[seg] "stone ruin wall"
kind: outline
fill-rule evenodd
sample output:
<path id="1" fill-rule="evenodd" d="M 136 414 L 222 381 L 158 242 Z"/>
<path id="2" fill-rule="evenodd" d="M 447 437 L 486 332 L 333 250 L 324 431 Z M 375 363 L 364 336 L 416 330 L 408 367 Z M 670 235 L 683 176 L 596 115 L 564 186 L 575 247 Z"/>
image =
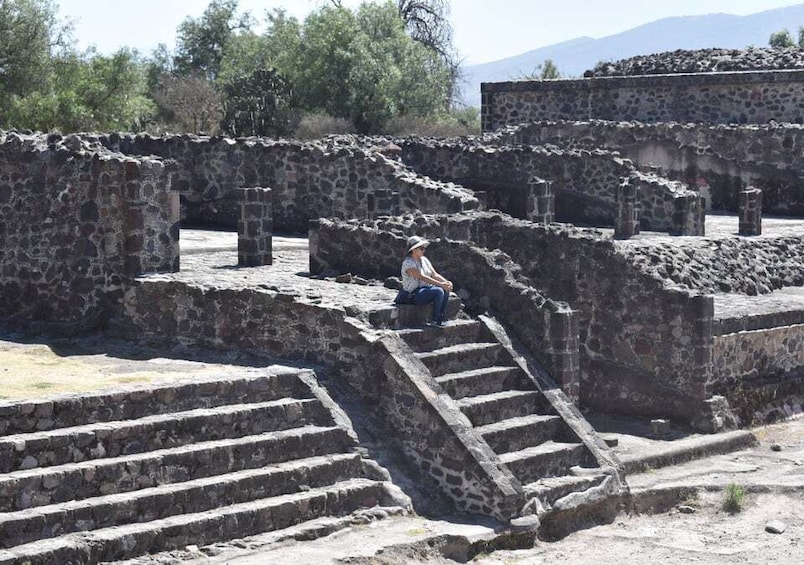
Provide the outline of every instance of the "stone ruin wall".
<path id="1" fill-rule="evenodd" d="M 502 250 L 495 260 L 512 272 L 511 282 L 500 274 L 499 279 L 477 283 L 477 273 L 467 265 L 454 244 L 434 244 L 427 251 L 441 271 L 470 293 L 466 303 L 490 308 L 504 320 L 539 360 L 551 370 L 549 352 L 545 350 L 544 304 L 567 302 L 578 314 L 575 329 L 579 334 L 581 405 L 603 411 L 676 417 L 690 422 L 700 415 L 704 401 L 711 396 L 716 384 L 712 372 L 712 299 L 687 290 L 664 288 L 662 281 L 642 273 L 617 252 L 612 240 L 596 233 L 560 225 L 541 226 L 489 212 L 447 216 L 423 216 L 359 222 L 319 222 L 311 231 L 311 262 L 314 255 L 324 258 L 321 264 L 342 264 L 368 276 L 397 276 L 402 253 L 395 241 L 414 233 L 433 239 L 469 241 L 480 248 Z M 539 297 L 530 307 L 515 295 Z M 364 251 L 357 255 L 350 252 L 358 244 Z"/>
<path id="2" fill-rule="evenodd" d="M 644 246 L 622 245 L 620 251 L 635 268 L 658 281 L 668 281 L 677 287 L 710 295 L 725 293 L 753 296 L 768 294 L 786 287 L 804 286 L 804 273 L 800 267 L 804 262 L 804 241 L 795 235 L 771 238 L 744 238 L 730 237 L 704 240 L 680 246 L 667 242 L 645 242 Z M 739 388 L 751 390 L 769 386 L 785 388 L 790 387 L 804 376 L 804 316 L 799 309 L 766 314 L 759 312 L 746 316 L 729 317 L 727 312 L 718 313 L 713 324 L 713 358 L 714 392 L 729 397 L 735 406 L 744 400 L 735 395 Z"/>
<path id="3" fill-rule="evenodd" d="M 112 304 L 119 302 L 126 281 L 138 273 L 177 270 L 179 261 L 178 236 L 178 198 L 170 189 L 170 173 L 162 161 L 93 153 L 76 137 L 47 142 L 43 136 L 0 132 L 0 315 L 10 320 L 33 321 L 80 326 L 96 324 Z"/>
<path id="4" fill-rule="evenodd" d="M 444 181 L 454 182 L 471 189 L 485 193 L 486 207 L 503 211 L 515 217 L 522 217 L 517 198 L 532 177 L 538 177 L 550 181 L 555 195 L 556 220 L 580 225 L 613 226 L 617 212 L 616 189 L 625 181 L 640 186 L 641 224 L 643 229 L 677 233 L 682 230 L 675 215 L 676 200 L 680 198 L 698 198 L 697 194 L 678 183 L 669 182 L 654 175 L 642 174 L 628 161 L 605 150 L 584 148 L 563 150 L 554 147 L 518 145 L 514 147 L 503 146 L 498 141 L 493 145 L 482 142 L 444 142 L 412 140 L 395 140 L 402 149 L 401 155 L 404 162 L 420 173 Z"/>
<path id="5" fill-rule="evenodd" d="M 804 70 L 788 70 L 633 76 L 597 77 L 582 79 L 485 83 L 481 84 L 481 119 L 483 132 L 494 131 L 508 125 L 547 120 L 590 120 L 658 122 L 696 122 L 712 124 L 766 124 L 770 121 L 804 123 Z"/>
<path id="6" fill-rule="evenodd" d="M 719 125 L 668 123 L 646 124 L 635 122 L 608 122 L 593 120 L 589 121 L 559 121 L 539 122 L 501 129 L 496 135 L 487 137 L 491 144 L 555 144 L 562 147 L 579 149 L 603 148 L 618 152 L 641 167 L 657 167 L 666 178 L 682 181 L 705 196 L 709 209 L 737 212 L 739 190 L 751 185 L 763 190 L 763 210 L 770 214 L 804 216 L 804 162 L 801 158 L 804 147 L 804 127 L 794 124 L 768 125 Z"/>
<path id="7" fill-rule="evenodd" d="M 377 146 L 373 150 L 325 143 L 305 143 L 247 138 L 236 139 L 199 137 L 190 135 L 157 137 L 113 134 L 91 138 L 109 149 L 131 155 L 155 155 L 175 162 L 177 167 L 174 189 L 182 194 L 184 219 L 188 222 L 235 228 L 240 212 L 236 188 L 267 187 L 272 189 L 273 223 L 276 230 L 282 232 L 305 233 L 309 219 L 321 217 L 351 218 L 404 213 L 419 209 L 447 213 L 478 208 L 478 203 L 471 191 L 422 177 L 402 164 L 383 155 Z"/>

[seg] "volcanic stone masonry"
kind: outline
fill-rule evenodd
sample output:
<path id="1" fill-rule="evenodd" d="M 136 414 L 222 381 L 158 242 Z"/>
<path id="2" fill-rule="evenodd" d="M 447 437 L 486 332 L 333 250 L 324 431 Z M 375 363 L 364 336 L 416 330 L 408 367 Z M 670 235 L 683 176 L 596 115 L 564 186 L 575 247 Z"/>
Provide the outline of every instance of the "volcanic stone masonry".
<path id="1" fill-rule="evenodd" d="M 507 125 L 546 120 L 591 120 L 661 122 L 695 122 L 713 124 L 765 124 L 772 121 L 804 123 L 804 70 L 779 70 L 772 71 L 609 77 L 540 81 L 518 81 L 481 84 L 481 119 L 483 131 L 494 131 Z"/>
<path id="2" fill-rule="evenodd" d="M 60 137 L 27 136 L 0 132 L 0 273 L 0 317 L 94 326 L 119 304 L 127 281 L 141 273 L 179 270 L 179 195 L 171 191 L 170 167 L 158 159 L 88 152 L 89 147 L 76 136 Z"/>

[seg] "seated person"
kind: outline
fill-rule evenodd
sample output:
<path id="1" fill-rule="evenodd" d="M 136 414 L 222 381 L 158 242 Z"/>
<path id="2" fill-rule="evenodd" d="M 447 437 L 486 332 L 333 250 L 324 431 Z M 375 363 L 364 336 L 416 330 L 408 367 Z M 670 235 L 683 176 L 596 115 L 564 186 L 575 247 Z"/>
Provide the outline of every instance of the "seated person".
<path id="1" fill-rule="evenodd" d="M 424 304 L 432 302 L 433 306 L 432 320 L 426 324 L 432 327 L 442 327 L 445 322 L 449 294 L 453 289 L 453 283 L 438 273 L 428 259 L 424 256 L 426 247 L 431 243 L 422 237 L 412 236 L 407 240 L 408 250 L 401 267 L 402 285 L 402 291 L 409 294 L 412 298 L 414 304 Z"/>

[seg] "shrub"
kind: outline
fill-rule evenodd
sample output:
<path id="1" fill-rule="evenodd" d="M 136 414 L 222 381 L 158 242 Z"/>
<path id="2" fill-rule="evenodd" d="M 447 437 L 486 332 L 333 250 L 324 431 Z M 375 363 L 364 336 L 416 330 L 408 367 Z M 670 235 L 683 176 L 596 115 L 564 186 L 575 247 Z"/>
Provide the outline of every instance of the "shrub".
<path id="1" fill-rule="evenodd" d="M 336 118 L 323 113 L 311 113 L 303 116 L 291 137 L 302 140 L 317 139 L 332 134 L 346 134 L 355 132 L 353 127 L 348 120 L 341 118 Z"/>
<path id="2" fill-rule="evenodd" d="M 723 504 L 723 509 L 728 512 L 735 513 L 742 511 L 744 499 L 746 493 L 743 487 L 734 483 L 730 483 L 725 490 L 725 496 Z"/>

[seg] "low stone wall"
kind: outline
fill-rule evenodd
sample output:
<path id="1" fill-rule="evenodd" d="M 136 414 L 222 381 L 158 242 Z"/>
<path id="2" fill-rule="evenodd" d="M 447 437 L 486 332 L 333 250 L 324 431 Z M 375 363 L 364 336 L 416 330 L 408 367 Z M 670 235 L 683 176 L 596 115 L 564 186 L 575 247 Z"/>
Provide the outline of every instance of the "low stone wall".
<path id="1" fill-rule="evenodd" d="M 5 319 L 64 324 L 78 328 L 93 325 L 120 300 L 125 281 L 140 273 L 178 270 L 179 261 L 178 232 L 179 211 L 177 195 L 171 192 L 170 173 L 163 163 L 158 160 L 92 152 L 75 135 L 65 138 L 0 132 L 0 314 Z"/>
<path id="2" fill-rule="evenodd" d="M 613 77 L 598 77 L 582 79 L 481 83 L 481 119 L 483 131 L 493 131 L 508 125 L 541 120 L 581 120 L 598 119 L 614 121 L 673 122 L 695 122 L 715 124 L 744 123 L 766 124 L 770 121 L 803 123 L 804 119 L 804 70 L 779 70 L 775 71 L 735 72 Z"/>
<path id="3" fill-rule="evenodd" d="M 154 275 L 138 279 L 126 293 L 124 317 L 116 326 L 124 337 L 135 337 L 215 348 L 252 351 L 276 357 L 324 365 L 349 384 L 394 431 L 402 449 L 440 484 L 461 510 L 488 515 L 506 521 L 516 515 L 524 501 L 521 487 L 511 475 L 502 472 L 487 460 L 493 455 L 487 446 L 477 445 L 455 431 L 462 426 L 449 418 L 463 418 L 455 406 L 451 411 L 415 371 L 407 367 L 399 349 L 406 347 L 397 335 L 371 332 L 352 321 L 345 310 L 313 304 L 296 295 L 248 287 L 213 288 L 174 280 L 169 275 Z"/>
<path id="4" fill-rule="evenodd" d="M 721 388 L 724 395 L 733 385 L 758 386 L 770 382 L 777 382 L 791 376 L 800 378 L 804 367 L 804 325 L 794 325 L 715 336 L 714 342 L 715 376 L 720 383 L 728 383 L 732 386 Z"/>
<path id="5" fill-rule="evenodd" d="M 381 147 L 366 148 L 325 142 L 305 143 L 254 138 L 233 139 L 216 137 L 127 135 L 110 135 L 89 137 L 105 146 L 128 155 L 154 155 L 176 162 L 174 186 L 181 192 L 186 222 L 235 228 L 240 214 L 236 188 L 265 187 L 272 189 L 273 223 L 276 231 L 304 233 L 310 219 L 321 217 L 345 218 L 400 214 L 424 209 L 436 213 L 450 213 L 476 209 L 479 204 L 471 191 L 422 177 L 399 162 L 382 154 Z"/>
<path id="6" fill-rule="evenodd" d="M 578 317 L 581 404 L 601 411 L 681 418 L 705 429 L 710 423 L 698 420 L 706 411 L 704 401 L 711 396 L 715 385 L 712 369 L 713 299 L 693 291 L 665 287 L 663 282 L 642 272 L 620 253 L 613 241 L 592 230 L 583 230 L 556 224 L 546 226 L 515 220 L 500 214 L 480 213 L 441 217 L 424 216 L 345 224 L 318 222 L 311 230 L 311 271 L 315 271 L 317 263 L 333 265 L 343 261 L 344 268 L 371 276 L 397 275 L 401 254 L 399 241 L 413 233 L 429 238 L 472 242 L 481 248 L 503 250 L 490 253 L 474 252 L 487 258 L 487 271 L 493 274 L 475 291 L 477 273 L 463 248 L 474 248 L 447 241 L 430 246 L 428 253 L 440 270 L 454 280 L 459 290 L 466 286 L 468 307 L 477 299 L 479 307 L 492 307 L 543 364 L 552 370 L 544 322 L 550 304 L 567 303 Z M 360 255 L 350 252 L 356 244 L 362 247 Z"/>
<path id="7" fill-rule="evenodd" d="M 402 160 L 420 173 L 443 181 L 454 182 L 486 194 L 486 208 L 501 210 L 515 217 L 524 218 L 519 196 L 533 177 L 550 180 L 555 197 L 556 220 L 581 225 L 613 226 L 617 210 L 616 194 L 618 186 L 626 179 L 639 188 L 640 223 L 644 230 L 683 232 L 675 216 L 677 198 L 697 198 L 697 194 L 682 185 L 637 172 L 632 163 L 604 150 L 571 149 L 567 150 L 541 146 L 496 147 L 486 143 L 424 141 L 423 140 L 395 140 L 402 148 Z"/>
<path id="8" fill-rule="evenodd" d="M 794 124 L 737 126 L 671 123 L 647 124 L 635 122 L 592 121 L 548 121 L 504 128 L 499 134 L 488 138 L 488 143 L 521 144 L 550 144 L 577 149 L 603 148 L 618 152 L 641 167 L 658 167 L 664 176 L 681 181 L 703 194 L 710 209 L 737 212 L 739 191 L 748 185 L 763 189 L 763 209 L 766 213 L 785 215 L 804 215 L 804 164 L 799 157 L 804 143 L 804 127 Z"/>

